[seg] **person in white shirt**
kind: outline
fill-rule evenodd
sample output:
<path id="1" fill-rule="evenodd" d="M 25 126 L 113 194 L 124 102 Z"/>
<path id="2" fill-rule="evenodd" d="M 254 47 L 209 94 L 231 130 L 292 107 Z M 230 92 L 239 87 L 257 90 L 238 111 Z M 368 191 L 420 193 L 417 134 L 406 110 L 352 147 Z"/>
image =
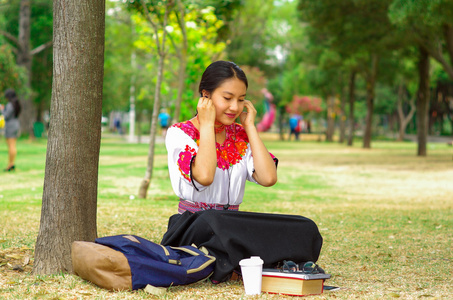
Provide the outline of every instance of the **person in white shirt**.
<path id="1" fill-rule="evenodd" d="M 188 210 L 192 212 L 211 209 L 221 210 L 237 210 L 243 199 L 246 180 L 268 187 L 274 185 L 277 181 L 277 165 L 278 161 L 267 149 L 261 139 L 255 126 L 256 110 L 251 101 L 246 99 L 248 83 L 245 73 L 235 63 L 226 61 L 216 61 L 207 67 L 202 76 L 199 88 L 200 96 L 197 107 L 197 115 L 190 120 L 172 125 L 167 131 L 166 144 L 168 155 L 168 165 L 172 187 L 175 193 L 180 199 L 178 211 L 181 214 Z M 238 118 L 241 124 L 235 123 Z"/>

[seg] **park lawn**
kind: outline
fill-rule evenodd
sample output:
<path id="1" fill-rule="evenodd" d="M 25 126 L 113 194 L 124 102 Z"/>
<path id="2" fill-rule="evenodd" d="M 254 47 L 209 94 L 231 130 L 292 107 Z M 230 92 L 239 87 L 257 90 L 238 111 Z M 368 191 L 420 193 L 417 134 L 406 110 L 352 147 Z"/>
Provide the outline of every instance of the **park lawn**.
<path id="1" fill-rule="evenodd" d="M 453 272 L 453 159 L 453 148 L 443 144 L 428 144 L 428 158 L 416 157 L 416 144 L 408 142 L 372 142 L 372 149 L 362 149 L 359 141 L 352 148 L 334 143 L 316 142 L 306 135 L 301 142 L 277 141 L 273 136 L 264 134 L 263 138 L 270 151 L 279 158 L 278 176 L 280 181 L 273 187 L 265 188 L 248 183 L 241 210 L 302 215 L 316 221 L 325 242 L 318 263 L 333 277 L 325 284 L 339 286 L 341 290 L 310 297 L 320 299 L 390 299 L 395 298 L 408 299 L 421 298 L 452 299 L 451 276 Z M 46 140 L 19 140 L 16 173 L 0 173 L 0 299 L 123 299 L 156 298 L 143 292 L 109 292 L 84 281 L 75 275 L 61 274 L 46 276 L 35 276 L 31 274 L 34 244 L 38 233 L 45 164 Z M 126 144 L 121 139 L 103 138 L 101 147 L 98 200 L 98 235 L 103 236 L 130 233 L 158 242 L 166 230 L 168 217 L 177 212 L 177 201 L 171 188 L 167 172 L 165 147 L 162 143 L 156 146 L 155 168 L 147 200 L 137 199 L 136 195 L 147 164 L 148 145 Z M 206 281 L 186 286 L 169 288 L 163 299 L 238 299 L 245 298 L 241 282 L 233 281 L 216 285 Z M 289 296 L 263 294 L 250 299 L 291 299 Z M 0 145 L 0 158 L 6 162 L 6 146 L 3 139 Z M 13 270 L 14 265 L 23 265 L 19 270 Z"/>

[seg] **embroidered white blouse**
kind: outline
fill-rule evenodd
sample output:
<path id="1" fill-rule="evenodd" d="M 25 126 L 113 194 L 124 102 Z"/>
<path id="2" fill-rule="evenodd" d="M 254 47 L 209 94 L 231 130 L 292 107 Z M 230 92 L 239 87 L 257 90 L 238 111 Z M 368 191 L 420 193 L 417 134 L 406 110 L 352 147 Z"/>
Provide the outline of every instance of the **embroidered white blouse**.
<path id="1" fill-rule="evenodd" d="M 254 171 L 254 166 L 251 149 L 248 140 L 246 132 L 241 125 L 236 123 L 225 127 L 226 133 L 226 138 L 223 144 L 216 143 L 217 155 L 217 166 L 213 183 L 208 186 L 204 186 L 199 183 L 192 177 L 191 170 L 191 163 L 197 155 L 200 135 L 198 129 L 189 121 L 175 124 L 168 129 L 166 137 L 166 146 L 168 154 L 168 166 L 172 187 L 176 195 L 181 199 L 212 204 L 228 205 L 238 205 L 242 203 L 245 187 L 246 180 L 257 183 L 252 176 Z M 271 154 L 271 155 L 277 163 L 277 159 Z"/>

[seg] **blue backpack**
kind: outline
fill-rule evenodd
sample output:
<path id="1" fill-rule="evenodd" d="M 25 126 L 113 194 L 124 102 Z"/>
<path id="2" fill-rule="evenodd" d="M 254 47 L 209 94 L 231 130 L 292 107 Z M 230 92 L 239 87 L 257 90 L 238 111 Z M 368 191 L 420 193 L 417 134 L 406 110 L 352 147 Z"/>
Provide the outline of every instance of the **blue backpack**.
<path id="1" fill-rule="evenodd" d="M 134 290 L 145 288 L 148 284 L 157 287 L 166 287 L 193 283 L 209 277 L 213 272 L 216 259 L 193 246 L 170 247 L 158 244 L 134 235 L 118 235 L 96 238 L 95 243 L 83 242 L 74 242 L 72 249 L 73 262 L 75 273 L 81 277 L 91 281 L 100 286 L 113 290 L 122 290 L 128 287 Z M 117 258 L 116 253 L 124 258 Z"/>

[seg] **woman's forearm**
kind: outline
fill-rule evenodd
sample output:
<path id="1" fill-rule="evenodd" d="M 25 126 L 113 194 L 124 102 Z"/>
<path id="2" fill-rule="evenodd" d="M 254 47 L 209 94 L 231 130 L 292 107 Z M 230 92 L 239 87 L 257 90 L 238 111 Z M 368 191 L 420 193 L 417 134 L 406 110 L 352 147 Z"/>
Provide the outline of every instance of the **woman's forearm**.
<path id="1" fill-rule="evenodd" d="M 200 139 L 198 152 L 192 166 L 192 174 L 194 179 L 199 183 L 205 186 L 209 185 L 213 182 L 216 168 L 217 166 L 217 158 L 215 138 L 215 134 L 212 126 L 206 126 L 206 128 L 202 127 L 200 129 Z"/>
<path id="2" fill-rule="evenodd" d="M 274 161 L 269 152 L 260 138 L 255 126 L 249 126 L 245 129 L 248 137 L 252 152 L 255 170 L 254 174 L 253 176 L 258 183 L 264 186 L 270 186 L 274 185 L 277 181 L 277 168 Z"/>

